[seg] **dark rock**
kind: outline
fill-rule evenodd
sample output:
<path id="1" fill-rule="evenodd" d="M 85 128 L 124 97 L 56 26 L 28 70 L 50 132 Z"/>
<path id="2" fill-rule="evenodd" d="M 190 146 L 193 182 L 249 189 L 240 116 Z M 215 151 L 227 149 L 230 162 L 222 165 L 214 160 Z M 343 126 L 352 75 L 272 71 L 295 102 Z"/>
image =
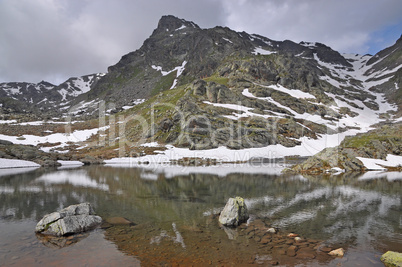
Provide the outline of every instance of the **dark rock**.
<path id="1" fill-rule="evenodd" d="M 13 143 L 9 141 L 5 140 L 1 140 L 0 138 L 0 145 L 12 145 Z"/>

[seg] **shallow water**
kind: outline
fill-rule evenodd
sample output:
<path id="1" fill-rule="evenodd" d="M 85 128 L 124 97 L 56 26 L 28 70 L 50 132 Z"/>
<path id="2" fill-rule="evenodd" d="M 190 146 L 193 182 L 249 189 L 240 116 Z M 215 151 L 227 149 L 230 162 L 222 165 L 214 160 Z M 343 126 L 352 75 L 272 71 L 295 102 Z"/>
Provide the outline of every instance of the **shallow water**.
<path id="1" fill-rule="evenodd" d="M 389 250 L 402 252 L 402 173 L 343 174 L 329 177 L 280 176 L 281 168 L 270 165 L 238 166 L 231 165 L 193 168 L 187 167 L 147 166 L 133 168 L 122 166 L 100 166 L 53 170 L 36 169 L 20 172 L 1 170 L 0 175 L 0 266 L 20 265 L 39 266 L 74 265 L 107 266 L 121 264 L 134 266 L 165 265 L 244 265 L 277 263 L 284 266 L 383 266 L 378 257 Z M 103 229 L 97 229 L 86 234 L 49 242 L 33 232 L 36 222 L 45 214 L 79 202 L 91 202 L 101 218 L 123 217 L 133 222 L 133 225 L 121 225 Z M 229 198 L 238 195 L 244 197 L 251 216 L 249 224 L 238 229 L 222 229 L 217 222 L 217 214 Z M 260 233 L 264 227 L 277 227 L 280 233 L 269 238 L 267 243 L 262 242 Z M 346 251 L 344 258 L 332 258 L 321 250 L 343 247 Z M 296 233 L 306 241 L 298 245 L 285 237 L 290 232 Z M 297 246 L 296 256 L 284 251 L 290 246 Z M 311 250 L 306 254 L 300 253 L 307 249 Z"/>

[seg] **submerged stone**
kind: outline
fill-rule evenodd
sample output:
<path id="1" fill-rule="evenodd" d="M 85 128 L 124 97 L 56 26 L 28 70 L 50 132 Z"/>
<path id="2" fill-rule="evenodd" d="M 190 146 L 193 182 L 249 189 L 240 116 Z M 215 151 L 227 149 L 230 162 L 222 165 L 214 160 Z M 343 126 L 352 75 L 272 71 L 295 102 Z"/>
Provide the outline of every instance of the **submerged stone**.
<path id="1" fill-rule="evenodd" d="M 336 249 L 329 252 L 328 254 L 332 256 L 342 257 L 344 256 L 344 252 L 345 252 L 343 248 L 338 248 L 340 249 Z"/>
<path id="2" fill-rule="evenodd" d="M 35 228 L 35 232 L 54 235 L 61 236 L 83 232 L 94 229 L 102 223 L 101 217 L 95 215 L 95 213 L 92 207 L 89 203 L 80 203 L 82 204 L 72 205 L 57 212 L 45 215 L 38 223 Z"/>
<path id="3" fill-rule="evenodd" d="M 237 226 L 247 221 L 249 217 L 246 205 L 243 198 L 239 197 L 235 197 L 237 198 L 230 198 L 227 202 L 223 210 L 220 215 L 219 220 L 220 223 L 225 226 Z"/>
<path id="4" fill-rule="evenodd" d="M 391 251 L 389 251 L 382 255 L 381 260 L 387 267 L 402 267 L 402 253 L 395 252 Z"/>

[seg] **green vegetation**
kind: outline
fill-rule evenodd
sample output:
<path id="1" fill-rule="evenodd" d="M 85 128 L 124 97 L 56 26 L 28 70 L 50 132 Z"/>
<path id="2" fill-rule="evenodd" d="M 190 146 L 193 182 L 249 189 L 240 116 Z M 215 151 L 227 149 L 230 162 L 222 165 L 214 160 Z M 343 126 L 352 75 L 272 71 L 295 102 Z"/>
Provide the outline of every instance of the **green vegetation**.
<path id="1" fill-rule="evenodd" d="M 224 85 L 228 87 L 228 85 L 229 79 L 225 77 L 217 76 L 219 75 L 215 74 L 211 76 L 203 79 L 204 80 L 208 82 L 213 82 Z"/>
<path id="2" fill-rule="evenodd" d="M 379 135 L 374 133 L 372 134 L 362 134 L 355 136 L 348 137 L 342 142 L 341 146 L 345 148 L 360 148 L 371 147 L 373 146 L 373 142 L 391 142 L 396 141 L 401 138 L 401 136 L 389 135 Z"/>
<path id="3" fill-rule="evenodd" d="M 163 91 L 170 89 L 173 84 L 174 80 L 175 80 L 177 75 L 177 71 L 174 71 L 165 76 L 162 76 L 160 80 L 152 90 L 151 92 L 151 96 L 154 96 Z"/>

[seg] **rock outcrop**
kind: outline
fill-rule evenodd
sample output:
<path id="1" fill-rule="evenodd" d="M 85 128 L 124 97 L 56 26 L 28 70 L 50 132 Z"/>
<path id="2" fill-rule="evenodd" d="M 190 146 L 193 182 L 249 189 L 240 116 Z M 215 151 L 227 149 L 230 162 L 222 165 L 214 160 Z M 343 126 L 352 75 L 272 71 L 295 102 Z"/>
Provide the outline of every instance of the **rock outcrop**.
<path id="1" fill-rule="evenodd" d="M 102 217 L 96 216 L 92 206 L 88 203 L 80 203 L 82 204 L 72 205 L 57 212 L 45 215 L 38 223 L 35 228 L 35 232 L 40 233 L 61 236 L 83 232 L 91 230 L 99 226 L 102 222 Z"/>
<path id="2" fill-rule="evenodd" d="M 395 252 L 391 251 L 389 251 L 382 255 L 381 260 L 387 267 L 402 267 L 402 253 Z"/>
<path id="3" fill-rule="evenodd" d="M 397 123 L 392 125 L 385 125 L 369 132 L 347 137 L 343 140 L 339 146 L 334 148 L 327 148 L 315 155 L 311 157 L 304 162 L 296 165 L 284 170 L 285 173 L 302 173 L 315 174 L 332 172 L 334 170 L 343 170 L 347 172 L 354 171 L 365 171 L 367 170 L 364 164 L 356 157 L 380 159 L 385 160 L 388 154 L 397 155 L 402 155 L 402 138 L 401 134 L 402 128 L 402 123 Z"/>
<path id="4" fill-rule="evenodd" d="M 306 173 L 315 174 L 327 172 L 332 172 L 332 170 L 339 170 L 339 169 L 347 171 L 364 171 L 365 167 L 362 162 L 355 157 L 349 153 L 341 150 L 337 148 L 327 148 L 311 157 L 304 162 L 300 164 L 296 165 L 289 169 L 284 170 L 285 173 Z"/>
<path id="5" fill-rule="evenodd" d="M 243 198 L 239 197 L 235 197 L 237 198 L 230 198 L 226 204 L 220 215 L 219 220 L 220 223 L 225 226 L 229 226 L 234 227 L 239 225 L 242 223 L 247 222 L 247 221 L 249 217 L 247 207 L 245 203 Z"/>

